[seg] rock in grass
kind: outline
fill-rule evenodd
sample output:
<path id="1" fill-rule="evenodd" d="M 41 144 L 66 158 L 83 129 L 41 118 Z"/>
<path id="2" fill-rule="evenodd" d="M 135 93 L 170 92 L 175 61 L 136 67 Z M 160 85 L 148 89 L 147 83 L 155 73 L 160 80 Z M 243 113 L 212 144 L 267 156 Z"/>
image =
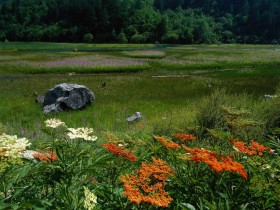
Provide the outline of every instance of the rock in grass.
<path id="1" fill-rule="evenodd" d="M 135 122 L 141 118 L 142 118 L 141 112 L 136 112 L 135 114 L 131 116 L 126 119 L 128 123 L 132 123 Z"/>
<path id="2" fill-rule="evenodd" d="M 47 91 L 44 98 L 43 109 L 44 114 L 53 113 L 70 110 L 77 110 L 85 108 L 90 105 L 94 101 L 95 97 L 93 92 L 86 87 L 82 85 L 74 84 L 70 84 L 62 83 Z"/>

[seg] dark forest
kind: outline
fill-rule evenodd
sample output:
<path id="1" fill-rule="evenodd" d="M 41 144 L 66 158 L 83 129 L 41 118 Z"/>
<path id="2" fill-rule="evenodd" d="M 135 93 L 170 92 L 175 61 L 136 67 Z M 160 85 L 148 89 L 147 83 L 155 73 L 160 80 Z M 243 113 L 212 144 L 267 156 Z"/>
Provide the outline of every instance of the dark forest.
<path id="1" fill-rule="evenodd" d="M 83 42 L 106 43 L 164 43 L 177 44 L 223 43 L 280 44 L 280 0 L 4 0 L 0 0 L 0 41 L 36 41 L 59 42 Z"/>

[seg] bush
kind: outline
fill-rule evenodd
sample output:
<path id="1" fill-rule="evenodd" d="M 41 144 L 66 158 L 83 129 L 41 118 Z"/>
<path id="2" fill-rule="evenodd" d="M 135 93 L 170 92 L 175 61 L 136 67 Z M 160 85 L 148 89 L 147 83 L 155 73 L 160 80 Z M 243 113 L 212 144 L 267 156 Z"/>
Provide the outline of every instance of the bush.
<path id="1" fill-rule="evenodd" d="M 145 43 L 147 41 L 147 37 L 145 35 L 141 34 L 135 34 L 131 37 L 130 42 L 133 43 Z"/>
<path id="2" fill-rule="evenodd" d="M 263 120 L 256 116 L 259 113 L 258 108 L 259 104 L 254 105 L 251 103 L 254 103 L 251 99 L 249 95 L 240 95 L 232 96 L 226 94 L 225 90 L 216 90 L 202 102 L 198 109 L 197 118 L 198 125 L 207 130 L 212 129 L 216 131 L 228 132 L 238 138 L 247 140 L 254 139 L 260 139 L 264 138 L 266 133 L 264 120 Z"/>
<path id="3" fill-rule="evenodd" d="M 267 134 L 271 132 L 271 128 L 279 128 L 280 126 L 280 85 L 277 89 L 276 93 L 276 97 L 273 98 L 268 100 L 264 100 L 262 104 L 259 107 L 259 109 L 257 113 L 261 121 L 264 122 L 265 126 L 267 130 Z"/>
<path id="4" fill-rule="evenodd" d="M 124 44 L 126 44 L 128 41 L 126 37 L 125 33 L 121 32 L 117 37 L 117 43 Z"/>
<path id="5" fill-rule="evenodd" d="M 176 42 L 180 39 L 179 38 L 178 34 L 174 33 L 169 33 L 171 34 L 167 34 L 162 37 L 162 42 L 164 43 L 168 43 L 173 44 L 178 43 Z"/>
<path id="6" fill-rule="evenodd" d="M 83 41 L 86 43 L 91 43 L 93 39 L 93 35 L 90 33 L 88 33 L 83 36 Z"/>
<path id="7" fill-rule="evenodd" d="M 225 120 L 222 112 L 220 106 L 225 105 L 226 100 L 226 95 L 225 90 L 215 90 L 212 94 L 205 99 L 198 108 L 197 119 L 198 125 L 204 128 L 217 128 L 217 127 L 221 128 L 225 128 Z"/>

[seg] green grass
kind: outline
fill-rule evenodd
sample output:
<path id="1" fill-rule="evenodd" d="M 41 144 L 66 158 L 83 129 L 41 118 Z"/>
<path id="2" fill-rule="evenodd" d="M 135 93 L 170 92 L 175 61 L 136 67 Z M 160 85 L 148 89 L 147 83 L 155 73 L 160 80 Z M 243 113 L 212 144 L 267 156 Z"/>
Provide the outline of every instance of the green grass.
<path id="1" fill-rule="evenodd" d="M 136 132 L 143 131 L 147 133 L 153 130 L 166 129 L 172 121 L 172 127 L 184 127 L 185 122 L 194 122 L 195 104 L 214 89 L 224 88 L 232 94 L 244 93 L 253 94 L 256 100 L 266 94 L 274 94 L 279 78 L 280 53 L 274 50 L 279 46 L 257 45 L 152 45 L 81 44 L 59 43 L 41 43 L 1 43 L 0 52 L 0 76 L 1 98 L 0 107 L 1 111 L 0 120 L 18 134 L 21 127 L 31 135 L 29 128 L 33 128 L 39 121 L 48 117 L 42 114 L 40 106 L 34 103 L 33 91 L 43 94 L 55 85 L 62 82 L 84 84 L 96 93 L 97 99 L 94 105 L 83 111 L 57 114 L 68 123 L 74 123 L 93 126 L 98 131 L 111 130 L 118 132 Z M 113 66 L 102 66 L 98 65 L 88 66 L 43 66 L 49 62 L 63 62 L 67 60 L 105 59 L 104 62 L 121 60 L 135 62 L 142 61 L 142 65 Z M 139 125 L 128 127 L 124 119 L 136 111 L 141 111 L 145 117 Z M 72 52 L 73 48 L 90 50 L 82 52 Z M 101 88 L 101 83 L 105 81 L 109 84 L 105 88 Z M 168 77 L 168 75 L 182 76 L 184 77 Z M 167 76 L 161 78 L 153 76 Z"/>
<path id="2" fill-rule="evenodd" d="M 162 184 L 174 201 L 168 204 L 168 209 L 190 209 L 193 205 L 194 209 L 267 209 L 276 210 L 279 205 L 279 170 L 279 131 L 280 122 L 279 97 L 271 100 L 264 100 L 264 94 L 279 95 L 279 79 L 280 52 L 275 50 L 279 46 L 252 45 L 112 45 L 53 43 L 0 43 L 0 138 L 3 145 L 3 131 L 9 134 L 27 138 L 32 142 L 31 149 L 49 151 L 57 154 L 57 161 L 35 163 L 3 155 L 6 149 L 0 148 L 0 209 L 83 209 L 85 197 L 84 186 L 97 196 L 97 209 L 146 209 L 151 210 L 159 208 L 142 201 L 140 205 L 129 201 L 123 193 L 125 189 L 121 177 L 126 174 L 136 174 L 144 162 L 151 163 L 153 157 L 159 158 L 167 163 L 175 173 Z M 35 92 L 41 95 L 59 83 L 75 83 L 85 85 L 94 92 L 96 99 L 92 105 L 83 110 L 44 115 L 41 105 L 35 103 Z M 233 160 L 243 165 L 249 177 L 244 179 L 235 171 L 218 172 L 204 163 L 190 161 L 190 155 L 183 149 L 169 149 L 155 139 L 153 135 L 158 135 L 190 148 L 202 148 L 216 152 L 216 157 L 229 155 Z M 65 135 L 67 130 L 46 128 L 44 121 L 51 118 L 59 118 L 70 128 L 91 127 L 98 138 L 96 142 L 84 141 L 80 139 L 70 140 Z M 275 150 L 275 154 L 265 151 L 263 156 L 251 156 L 236 152 L 227 138 L 241 139 L 246 143 L 253 139 Z M 129 155 L 137 156 L 137 161 L 133 162 L 113 154 L 103 147 L 103 143 L 121 143 L 125 147 L 118 147 L 130 150 Z M 172 135 L 177 132 L 194 134 L 197 140 L 189 142 L 181 142 Z M 136 123 L 128 124 L 125 119 L 139 110 L 144 117 Z M 147 185 L 154 185 L 158 180 L 159 171 Z M 77 65 L 80 61 L 85 63 L 91 61 L 90 65 L 82 66 Z M 71 52 L 76 47 L 79 52 Z M 106 87 L 101 86 L 106 81 Z"/>
<path id="3" fill-rule="evenodd" d="M 127 48 L 152 48 L 156 46 L 157 45 L 151 44 L 94 44 L 74 43 L 58 43 L 38 42 L 7 42 L 9 43 L 4 42 L 2 44 L 1 42 L 0 50 L 10 51 L 27 50 L 25 51 L 32 50 L 65 50 L 82 49 L 106 49 L 108 50 L 118 48 L 116 49 Z"/>
<path id="4" fill-rule="evenodd" d="M 50 116 L 44 116 L 39 105 L 34 103 L 35 98 L 33 94 L 35 90 L 40 94 L 44 94 L 47 90 L 57 84 L 62 82 L 83 84 L 93 90 L 96 96 L 96 100 L 92 106 L 83 111 L 61 113 L 57 115 L 70 124 L 74 123 L 86 126 L 94 126 L 96 130 L 101 131 L 111 130 L 119 132 L 122 131 L 129 132 L 138 126 L 128 126 L 125 119 L 137 111 L 142 112 L 144 116 L 142 129 L 147 132 L 152 130 L 154 125 L 158 122 L 164 121 L 169 122 L 170 116 L 173 116 L 177 125 L 181 122 L 183 118 L 191 119 L 192 115 L 192 109 L 190 104 L 199 97 L 209 92 L 209 90 L 206 85 L 199 81 L 193 81 L 188 78 L 183 79 L 179 78 L 174 79 L 145 77 L 133 75 L 75 75 L 71 76 L 59 75 L 25 75 L 10 75 L 3 77 L 1 83 L 2 87 L 1 96 L 1 112 L 0 117 L 1 121 L 7 125 L 11 124 L 12 129 L 18 129 L 28 127 L 35 125 L 39 118 L 44 120 Z M 107 83 L 106 87 L 102 88 L 101 83 L 105 81 Z M 23 123 L 17 119 L 27 119 Z M 14 133 L 19 131 L 13 130 Z M 22 90 L 24 86 L 24 93 Z"/>

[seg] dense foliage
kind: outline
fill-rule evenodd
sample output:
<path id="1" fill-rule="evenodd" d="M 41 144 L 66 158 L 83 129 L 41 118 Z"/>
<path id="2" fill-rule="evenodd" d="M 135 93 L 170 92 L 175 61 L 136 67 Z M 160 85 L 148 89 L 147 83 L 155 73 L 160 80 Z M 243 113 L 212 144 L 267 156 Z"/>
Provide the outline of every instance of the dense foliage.
<path id="1" fill-rule="evenodd" d="M 280 0 L 195 0 L 118 0 L 46 0 L 0 0 L 0 40 L 19 41 L 47 41 L 70 42 L 85 42 L 92 41 L 96 42 L 143 43 L 149 42 L 172 43 L 273 43 L 280 43 L 280 18 L 279 14 L 280 6 Z"/>
<path id="2" fill-rule="evenodd" d="M 206 128 L 200 121 L 197 129 L 192 131 L 186 130 L 165 136 L 161 135 L 127 135 L 119 137 L 109 132 L 102 138 L 94 136 L 95 132 L 92 128 L 69 128 L 64 122 L 55 118 L 46 120 L 44 131 L 47 138 L 40 138 L 40 144 L 33 142 L 31 146 L 27 139 L 22 140 L 4 133 L 0 133 L 0 186 L 0 209 L 84 209 L 91 210 L 108 209 L 139 210 L 146 209 L 150 210 L 162 208 L 179 210 L 207 209 L 211 210 L 222 209 L 269 209 L 274 210 L 279 209 L 280 195 L 279 133 L 275 133 L 265 137 L 255 132 L 258 128 L 239 124 L 234 127 L 229 123 L 255 115 L 240 107 L 226 107 L 221 105 L 230 99 L 238 103 L 237 97 L 226 95 L 223 91 L 217 90 L 202 101 L 198 114 L 213 104 L 218 104 L 211 113 L 202 120 L 207 121 L 209 116 L 219 113 L 228 124 L 218 128 L 213 125 L 213 129 Z M 275 98 L 268 101 L 269 107 L 275 110 L 279 107 L 279 98 Z M 266 132 L 270 132 L 271 127 L 258 126 Z M 258 140 L 250 140 L 253 133 Z M 222 100 L 216 103 L 217 94 Z M 24 150 L 27 146 L 35 150 Z M 279 120 L 275 123 L 279 126 Z M 248 112 L 248 116 L 243 115 Z"/>

